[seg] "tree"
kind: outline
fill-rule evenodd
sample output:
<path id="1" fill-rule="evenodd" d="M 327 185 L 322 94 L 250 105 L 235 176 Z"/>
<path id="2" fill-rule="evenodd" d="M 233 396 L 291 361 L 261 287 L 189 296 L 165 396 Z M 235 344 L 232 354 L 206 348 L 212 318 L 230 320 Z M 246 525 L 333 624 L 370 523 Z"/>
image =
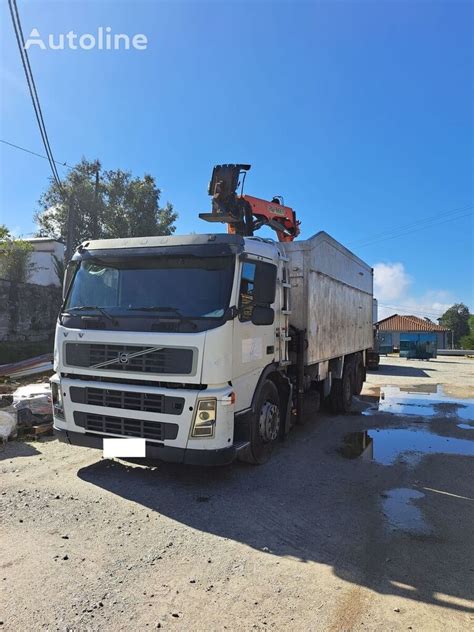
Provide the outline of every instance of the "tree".
<path id="1" fill-rule="evenodd" d="M 462 339 L 460 341 L 461 348 L 469 350 L 474 350 L 474 315 L 470 315 L 468 322 L 470 333 L 460 338 Z"/>
<path id="2" fill-rule="evenodd" d="M 159 205 L 161 191 L 157 186 L 153 176 L 146 175 L 142 178 L 132 176 L 130 172 L 119 170 L 102 171 L 101 163 L 97 160 L 89 161 L 83 159 L 69 173 L 63 184 L 62 192 L 53 180 L 39 201 L 40 209 L 35 215 L 35 220 L 38 225 L 38 236 L 60 237 L 67 241 L 68 235 L 68 220 L 69 206 L 73 207 L 75 219 L 72 229 L 74 237 L 74 246 L 87 239 L 127 237 L 136 237 L 150 235 L 171 235 L 175 229 L 174 223 L 177 217 L 170 202 L 163 207 Z"/>
<path id="3" fill-rule="evenodd" d="M 9 229 L 4 225 L 0 225 L 0 278 L 14 282 L 27 283 L 33 265 L 30 261 L 31 255 L 33 248 L 30 243 L 19 239 L 14 239 L 11 235 Z"/>
<path id="4" fill-rule="evenodd" d="M 470 315 L 468 307 L 462 303 L 458 304 L 455 304 L 446 311 L 439 320 L 440 324 L 453 332 L 454 346 L 459 347 L 462 336 L 466 336 L 470 333 L 469 324 L 469 319 Z"/>

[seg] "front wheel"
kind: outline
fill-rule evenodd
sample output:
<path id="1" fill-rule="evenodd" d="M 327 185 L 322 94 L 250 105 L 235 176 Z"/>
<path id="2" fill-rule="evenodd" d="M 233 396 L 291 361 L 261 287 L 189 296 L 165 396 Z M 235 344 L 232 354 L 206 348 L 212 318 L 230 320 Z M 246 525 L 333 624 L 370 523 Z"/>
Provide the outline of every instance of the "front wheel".
<path id="1" fill-rule="evenodd" d="M 239 456 L 240 459 L 254 464 L 264 464 L 270 457 L 275 443 L 280 435 L 281 425 L 280 400 L 277 388 L 273 382 L 266 380 L 263 385 L 258 396 L 257 403 L 251 424 L 250 435 L 250 444 Z"/>

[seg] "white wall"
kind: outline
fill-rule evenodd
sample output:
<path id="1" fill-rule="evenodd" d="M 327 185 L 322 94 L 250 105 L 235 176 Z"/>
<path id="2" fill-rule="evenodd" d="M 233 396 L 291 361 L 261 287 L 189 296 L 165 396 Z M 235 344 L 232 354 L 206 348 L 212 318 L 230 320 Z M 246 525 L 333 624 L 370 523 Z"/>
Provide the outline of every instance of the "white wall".
<path id="1" fill-rule="evenodd" d="M 29 283 L 46 286 L 49 285 L 61 286 L 55 270 L 53 255 L 62 261 L 64 258 L 64 245 L 55 241 L 48 241 L 44 242 L 31 240 L 29 243 L 33 246 L 34 250 L 31 254 L 30 263 L 33 264 L 33 269 L 30 273 L 28 280 Z"/>

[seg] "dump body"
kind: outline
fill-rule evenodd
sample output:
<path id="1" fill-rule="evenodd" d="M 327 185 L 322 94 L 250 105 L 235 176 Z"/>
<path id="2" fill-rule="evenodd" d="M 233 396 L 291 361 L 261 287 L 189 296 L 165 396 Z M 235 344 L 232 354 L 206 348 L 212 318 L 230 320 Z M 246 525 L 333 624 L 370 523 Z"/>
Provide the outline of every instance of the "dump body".
<path id="1" fill-rule="evenodd" d="M 373 343 L 372 313 L 373 305 L 373 269 L 325 232 L 320 232 L 309 239 L 285 244 L 284 249 L 289 261 L 291 292 L 291 309 L 290 324 L 299 329 L 306 330 L 307 344 L 305 364 L 310 365 L 368 349 Z"/>

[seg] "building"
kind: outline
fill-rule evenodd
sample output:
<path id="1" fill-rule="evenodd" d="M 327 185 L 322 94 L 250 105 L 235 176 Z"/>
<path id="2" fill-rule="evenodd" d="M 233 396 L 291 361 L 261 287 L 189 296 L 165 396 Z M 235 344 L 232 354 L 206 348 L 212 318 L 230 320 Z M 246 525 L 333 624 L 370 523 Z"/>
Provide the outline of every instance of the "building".
<path id="1" fill-rule="evenodd" d="M 21 359 L 28 356 L 52 350 L 52 339 L 59 310 L 62 301 L 61 280 L 61 269 L 64 264 L 64 245 L 59 240 L 48 238 L 32 238 L 21 240 L 30 244 L 28 278 L 25 282 L 9 278 L 0 278 L 0 364 Z"/>
<path id="2" fill-rule="evenodd" d="M 412 315 L 401 315 L 395 314 L 376 322 L 377 336 L 379 344 L 380 353 L 389 353 L 400 348 L 400 340 L 408 337 L 413 338 L 413 334 L 431 334 L 437 349 L 443 349 L 448 348 L 448 338 L 449 330 L 437 324 L 426 318 L 425 319 Z"/>
<path id="3" fill-rule="evenodd" d="M 56 268 L 56 261 L 64 263 L 64 244 L 55 238 L 39 237 L 38 238 L 22 239 L 30 244 L 33 248 L 30 258 L 30 263 L 33 265 L 27 282 L 37 285 L 47 286 L 52 285 L 59 286 L 61 285 Z"/>

